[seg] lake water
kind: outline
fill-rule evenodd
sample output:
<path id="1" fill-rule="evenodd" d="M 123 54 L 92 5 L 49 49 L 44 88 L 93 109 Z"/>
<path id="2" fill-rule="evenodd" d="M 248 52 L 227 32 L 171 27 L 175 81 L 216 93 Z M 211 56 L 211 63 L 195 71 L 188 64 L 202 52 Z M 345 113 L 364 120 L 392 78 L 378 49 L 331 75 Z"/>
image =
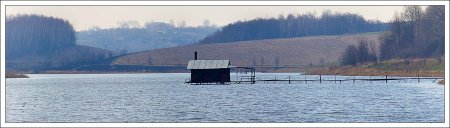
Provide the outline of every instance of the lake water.
<path id="1" fill-rule="evenodd" d="M 444 122 L 444 86 L 439 85 L 431 80 L 412 81 L 368 82 L 346 82 L 340 83 L 328 82 L 296 83 L 292 84 L 282 83 L 235 84 L 227 85 L 194 85 L 184 84 L 185 79 L 190 75 L 186 73 L 158 73 L 154 74 L 30 74 L 28 79 L 6 78 L 6 122 L 142 122 L 150 123 L 155 122 L 299 122 L 313 122 L 317 123 L 332 122 L 389 122 L 393 123 L 404 122 Z M 295 74 L 272 74 L 256 73 L 260 78 L 276 76 L 280 79 L 287 75 L 301 75 Z M 322 79 L 334 79 L 334 76 L 323 76 Z M 318 76 L 306 76 L 312 79 Z M 336 79 L 345 78 L 341 76 Z"/>

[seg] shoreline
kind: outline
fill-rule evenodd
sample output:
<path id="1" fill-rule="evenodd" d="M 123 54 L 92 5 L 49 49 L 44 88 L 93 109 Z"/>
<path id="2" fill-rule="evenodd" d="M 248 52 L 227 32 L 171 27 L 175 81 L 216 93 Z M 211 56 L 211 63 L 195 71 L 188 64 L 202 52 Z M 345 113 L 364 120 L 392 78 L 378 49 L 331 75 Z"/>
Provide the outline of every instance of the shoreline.
<path id="1" fill-rule="evenodd" d="M 440 85 L 443 85 L 444 87 L 445 83 L 445 80 L 441 80 L 437 83 Z"/>
<path id="2" fill-rule="evenodd" d="M 31 74 L 137 74 L 154 73 L 188 73 L 190 72 L 174 71 L 161 72 L 147 71 L 82 71 L 64 70 L 48 70 L 50 71 L 45 71 L 37 73 L 28 73 Z"/>
<path id="3" fill-rule="evenodd" d="M 15 73 L 7 72 L 5 74 L 5 78 L 29 78 L 27 75 L 19 73 Z"/>
<path id="4" fill-rule="evenodd" d="M 387 76 L 408 77 L 417 77 L 417 73 L 422 77 L 444 77 L 444 72 L 430 71 L 380 71 L 375 69 L 361 68 L 338 68 L 323 67 L 319 68 L 315 68 L 305 71 L 285 71 L 259 72 L 262 73 L 302 73 L 306 75 L 329 75 L 352 76 L 382 76 L 389 75 Z M 135 72 L 137 71 L 118 72 L 90 71 L 46 71 L 48 72 L 32 73 L 19 73 L 21 74 L 13 73 L 7 73 L 6 78 L 29 78 L 24 74 L 141 74 L 164 73 L 191 73 L 189 72 Z"/>

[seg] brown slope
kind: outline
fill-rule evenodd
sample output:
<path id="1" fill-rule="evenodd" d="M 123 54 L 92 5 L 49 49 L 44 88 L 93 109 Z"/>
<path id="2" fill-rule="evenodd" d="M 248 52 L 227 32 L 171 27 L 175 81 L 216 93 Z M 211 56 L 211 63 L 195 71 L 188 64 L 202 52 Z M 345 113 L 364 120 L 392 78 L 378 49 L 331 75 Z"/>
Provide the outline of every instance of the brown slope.
<path id="1" fill-rule="evenodd" d="M 261 65 L 262 58 L 264 61 L 264 65 L 276 65 L 276 59 L 277 57 L 280 65 L 299 65 L 318 64 L 322 58 L 326 62 L 337 62 L 340 55 L 349 45 L 356 44 L 359 39 L 365 39 L 378 43 L 377 41 L 378 33 L 368 33 L 364 34 L 349 35 L 337 36 L 317 36 L 297 38 L 275 39 L 265 40 L 245 41 L 229 43 L 206 44 L 185 46 L 161 49 L 138 53 L 127 55 L 119 58 L 114 61 L 113 64 L 120 65 L 186 65 L 193 57 L 194 51 L 198 51 L 198 59 L 229 59 L 234 66 L 251 66 L 255 60 L 256 65 Z"/>

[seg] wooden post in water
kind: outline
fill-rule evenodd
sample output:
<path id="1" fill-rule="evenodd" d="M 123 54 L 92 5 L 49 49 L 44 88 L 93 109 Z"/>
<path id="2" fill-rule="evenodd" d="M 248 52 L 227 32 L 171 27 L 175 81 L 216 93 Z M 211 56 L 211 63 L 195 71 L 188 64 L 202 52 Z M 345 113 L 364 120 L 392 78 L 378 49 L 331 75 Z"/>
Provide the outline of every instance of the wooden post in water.
<path id="1" fill-rule="evenodd" d="M 305 83 L 307 83 L 306 77 L 306 73 L 304 76 L 305 80 Z"/>
<path id="2" fill-rule="evenodd" d="M 336 74 L 335 76 L 335 83 L 337 83 Z"/>
<path id="3" fill-rule="evenodd" d="M 417 74 L 418 83 L 420 83 L 420 74 Z"/>
<path id="4" fill-rule="evenodd" d="M 353 83 L 355 83 L 355 76 L 353 76 Z"/>
<path id="5" fill-rule="evenodd" d="M 388 82 L 387 75 L 385 75 L 385 83 L 387 83 Z"/>
<path id="6" fill-rule="evenodd" d="M 319 80 L 321 84 L 322 78 L 321 80 L 321 75 L 319 75 Z"/>
<path id="7" fill-rule="evenodd" d="M 291 82 L 290 80 L 291 76 L 290 76 L 288 77 L 289 85 Z"/>

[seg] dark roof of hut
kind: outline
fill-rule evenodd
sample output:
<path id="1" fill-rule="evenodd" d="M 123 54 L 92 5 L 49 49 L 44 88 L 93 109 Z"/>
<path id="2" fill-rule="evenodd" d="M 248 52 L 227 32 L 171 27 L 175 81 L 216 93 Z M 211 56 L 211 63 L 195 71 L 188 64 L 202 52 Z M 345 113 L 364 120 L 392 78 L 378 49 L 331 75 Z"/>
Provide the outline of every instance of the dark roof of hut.
<path id="1" fill-rule="evenodd" d="M 230 62 L 229 60 L 190 60 L 188 65 L 187 69 L 218 69 L 229 68 Z"/>

